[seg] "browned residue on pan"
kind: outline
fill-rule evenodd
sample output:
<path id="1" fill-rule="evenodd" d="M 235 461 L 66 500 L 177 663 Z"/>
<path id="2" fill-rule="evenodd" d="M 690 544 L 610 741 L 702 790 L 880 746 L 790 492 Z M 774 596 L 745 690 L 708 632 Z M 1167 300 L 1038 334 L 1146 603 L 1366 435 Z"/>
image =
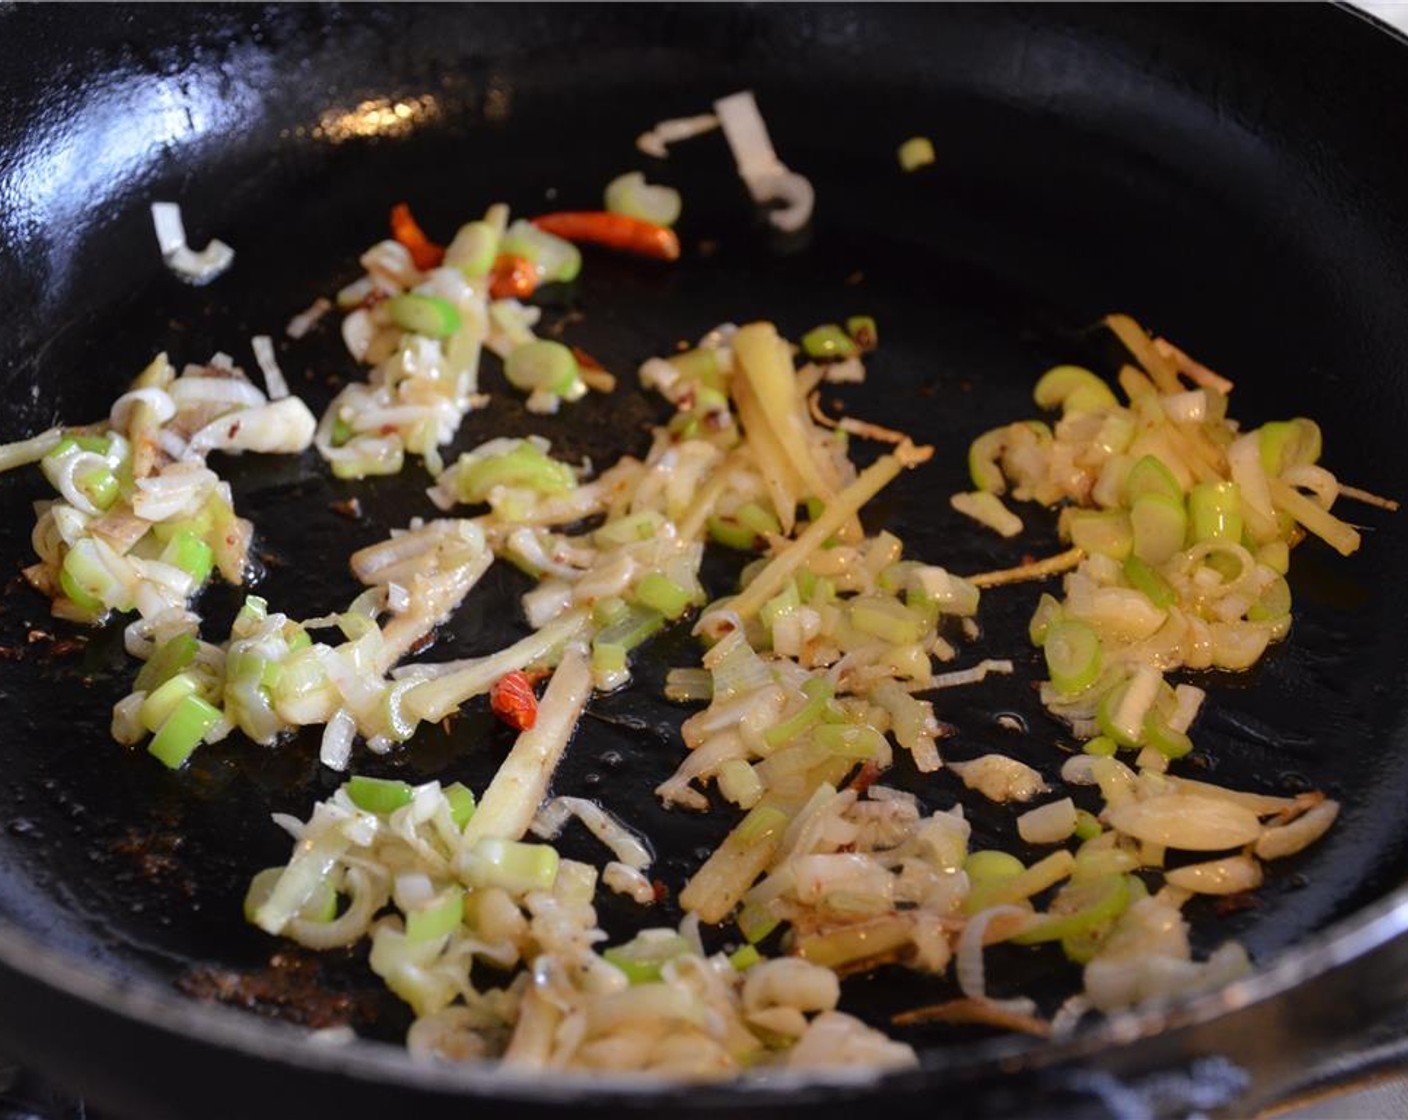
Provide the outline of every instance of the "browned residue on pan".
<path id="1" fill-rule="evenodd" d="M 267 1017 L 314 1029 L 366 1025 L 376 1019 L 377 1003 L 373 995 L 341 992 L 330 986 L 319 962 L 308 955 L 295 951 L 281 951 L 271 956 L 266 968 L 244 971 L 207 967 L 194 967 L 175 982 L 178 989 L 193 998 L 239 1007 Z"/>

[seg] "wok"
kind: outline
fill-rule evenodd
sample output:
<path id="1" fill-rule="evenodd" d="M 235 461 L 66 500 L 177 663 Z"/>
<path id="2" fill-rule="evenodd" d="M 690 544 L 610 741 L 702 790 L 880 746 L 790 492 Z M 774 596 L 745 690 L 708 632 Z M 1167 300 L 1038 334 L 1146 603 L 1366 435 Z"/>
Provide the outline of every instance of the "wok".
<path id="1" fill-rule="evenodd" d="M 935 463 L 902 479 L 873 512 L 920 554 L 965 572 L 1056 546 L 1049 518 L 1021 545 L 992 546 L 947 509 L 972 434 L 1030 411 L 1029 384 L 1049 363 L 1077 359 L 1110 369 L 1109 342 L 1089 327 L 1107 310 L 1128 310 L 1237 381 L 1233 411 L 1250 422 L 1301 413 L 1322 421 L 1330 464 L 1342 478 L 1383 493 L 1408 494 L 1408 118 L 1408 54 L 1399 40 L 1352 12 L 1334 7 L 572 7 L 0 7 L 0 374 L 7 402 L 0 437 L 96 417 L 159 348 L 181 365 L 223 348 L 249 366 L 248 336 L 276 334 L 285 370 L 317 411 L 352 368 L 330 323 L 298 345 L 280 337 L 287 317 L 350 278 L 393 202 L 407 200 L 434 235 L 500 198 L 520 213 L 594 205 L 607 178 L 645 163 L 631 143 L 654 120 L 697 112 L 733 89 L 754 88 L 785 162 L 812 178 L 820 201 L 808 237 L 778 242 L 752 208 L 716 134 L 686 144 L 649 172 L 685 191 L 685 260 L 675 269 L 591 252 L 576 291 L 550 295 L 550 315 L 581 311 L 567 336 L 620 373 L 721 321 L 771 317 L 789 335 L 852 312 L 877 315 L 884 338 L 869 384 L 850 396 L 852 410 L 937 444 Z M 838 1115 L 864 1101 L 904 1116 L 945 1106 L 1024 1114 L 1147 1115 L 1263 1103 L 1400 1000 L 1408 986 L 1408 896 L 1397 890 L 1408 862 L 1407 520 L 1369 512 L 1365 548 L 1345 562 L 1311 541 L 1292 565 L 1298 616 L 1291 636 L 1251 675 L 1219 679 L 1194 735 L 1216 780 L 1272 791 L 1323 788 L 1348 808 L 1317 848 L 1274 868 L 1253 910 L 1196 916 L 1201 949 L 1235 935 L 1263 962 L 1253 978 L 1170 1010 L 1094 1024 L 1062 1045 L 936 1029 L 914 1034 L 922 1068 L 875 1081 L 677 1088 L 417 1066 L 393 1045 L 405 1016 L 369 983 L 355 953 L 307 960 L 242 923 L 238 904 L 249 873 L 287 855 L 269 811 L 304 813 L 338 784 L 304 739 L 273 752 L 232 742 L 205 749 L 178 775 L 108 740 L 108 711 L 131 677 L 115 627 L 81 643 L 15 580 L 1 599 L 0 1048 L 127 1117 L 445 1114 L 479 1103 L 525 1116 L 638 1112 Z M 260 534 L 264 596 L 297 616 L 339 608 L 355 591 L 341 558 L 429 507 L 419 467 L 391 480 L 339 484 L 309 455 L 222 463 Z M 661 876 L 676 891 L 726 820 L 662 812 L 647 791 L 676 764 L 670 736 L 682 713 L 657 700 L 663 668 L 692 656 L 679 636 L 658 642 L 634 691 L 598 701 L 556 784 L 597 797 L 658 840 Z M 1026 684 L 1038 673 L 1023 627 L 1038 588 L 987 597 L 984 649 L 1019 659 L 1016 677 L 941 698 L 952 758 L 1003 748 L 1054 774 L 1058 734 Z M 489 371 L 494 407 L 468 419 L 456 450 L 498 432 L 544 431 L 569 455 L 639 450 L 654 407 L 630 390 L 532 423 Z M 363 771 L 484 783 L 509 741 L 479 710 Z M 160 265 L 146 207 L 159 197 L 182 202 L 195 246 L 216 235 L 237 247 L 235 270 L 205 289 L 184 288 Z M 517 631 L 514 576 L 496 570 L 439 638 L 434 658 L 484 652 Z M 1035 990 L 1049 1008 L 1070 978 L 1053 954 L 1013 951 L 992 967 L 995 991 Z M 884 973 L 849 986 L 846 1006 L 873 1021 L 949 988 Z M 0 480 L 0 557 L 26 564 L 34 472 Z M 916 133 L 935 138 L 938 165 L 908 177 L 895 167 L 895 145 Z M 1011 816 L 967 800 L 984 842 L 1012 842 Z M 340 1048 L 310 1040 L 306 1026 L 349 1020 L 369 1038 Z M 948 773 L 921 784 L 901 767 L 895 780 L 946 806 L 961 792 Z M 200 606 L 218 633 L 237 597 L 215 589 Z M 618 931 L 640 919 L 607 900 L 602 920 Z M 363 514 L 350 520 L 331 506 L 355 494 Z M 1000 712 L 1022 717 L 1025 735 L 997 722 Z"/>

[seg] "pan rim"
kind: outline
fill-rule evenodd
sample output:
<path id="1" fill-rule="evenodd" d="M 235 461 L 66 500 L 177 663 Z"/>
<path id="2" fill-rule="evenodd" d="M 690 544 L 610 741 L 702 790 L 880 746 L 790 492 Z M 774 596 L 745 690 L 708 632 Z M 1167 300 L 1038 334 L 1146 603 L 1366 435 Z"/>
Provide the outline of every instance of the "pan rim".
<path id="1" fill-rule="evenodd" d="M 147 1029 L 239 1053 L 251 1059 L 400 1088 L 536 1104 L 604 1102 L 615 1097 L 642 1103 L 677 1093 L 683 1086 L 720 1102 L 799 1094 L 808 1090 L 885 1087 L 900 1091 L 948 1080 L 981 1080 L 985 1075 L 1054 1068 L 1178 1029 L 1201 1026 L 1284 995 L 1312 980 L 1332 974 L 1408 936 L 1408 884 L 1281 953 L 1264 966 L 1218 990 L 1162 1006 L 1112 1015 L 1060 1042 L 1013 1036 L 926 1052 L 918 1068 L 888 1073 L 869 1069 L 778 1071 L 715 1083 L 675 1081 L 644 1074 L 591 1074 L 557 1069 L 550 1080 L 494 1062 L 435 1063 L 418 1060 L 394 1044 L 359 1038 L 335 1045 L 318 1039 L 315 1032 L 218 1004 L 192 1000 L 148 977 L 116 979 L 40 942 L 0 915 L 0 992 L 9 973 L 20 976 Z"/>
<path id="2" fill-rule="evenodd" d="M 634 1075 L 586 1075 L 557 1070 L 551 1081 L 488 1064 L 432 1065 L 418 1062 L 397 1046 L 360 1039 L 336 1047 L 318 1043 L 304 1030 L 218 1005 L 196 1002 L 145 976 L 120 981 L 40 942 L 0 914 L 0 992 L 9 973 L 34 980 L 96 1008 L 115 1013 L 131 1023 L 278 1064 L 416 1089 L 543 1103 L 576 1101 L 584 1093 L 595 1096 L 628 1095 L 641 1101 L 677 1092 L 684 1083 Z M 1015 1037 L 958 1046 L 925 1055 L 920 1070 L 884 1076 L 866 1072 L 843 1077 L 771 1072 L 766 1080 L 747 1076 L 708 1089 L 722 1097 L 795 1092 L 843 1081 L 850 1084 L 917 1083 L 1017 1066 L 1031 1070 L 1089 1057 L 1110 1046 L 1124 1045 L 1178 1028 L 1210 1023 L 1241 1009 L 1282 996 L 1311 979 L 1327 975 L 1408 934 L 1408 889 L 1405 885 L 1283 951 L 1251 975 L 1213 993 L 1156 1010 L 1127 1013 L 1095 1024 L 1068 1040 L 1049 1044 Z M 1337 6 L 1401 44 L 1408 44 L 1408 34 L 1350 2 Z"/>

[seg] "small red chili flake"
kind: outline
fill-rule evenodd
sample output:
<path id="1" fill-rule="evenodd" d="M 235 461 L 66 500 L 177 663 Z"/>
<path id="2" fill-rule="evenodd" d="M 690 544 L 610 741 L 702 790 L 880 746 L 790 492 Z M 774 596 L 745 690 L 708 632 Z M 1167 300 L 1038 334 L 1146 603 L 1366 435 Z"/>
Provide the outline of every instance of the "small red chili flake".
<path id="1" fill-rule="evenodd" d="M 329 506 L 331 511 L 343 517 L 353 520 L 360 519 L 362 515 L 362 508 L 358 499 L 354 497 L 349 499 L 331 502 Z"/>
<path id="2" fill-rule="evenodd" d="M 390 221 L 393 237 L 409 251 L 416 268 L 426 271 L 439 267 L 444 257 L 444 248 L 430 240 L 415 220 L 407 204 L 403 202 L 393 206 L 390 216 Z"/>
<path id="3" fill-rule="evenodd" d="M 516 730 L 527 730 L 534 726 L 537 713 L 537 699 L 527 675 L 521 671 L 514 671 L 505 675 L 493 686 L 490 696 L 491 709 L 501 720 Z"/>
<path id="4" fill-rule="evenodd" d="M 850 783 L 850 788 L 855 790 L 857 794 L 864 794 L 875 781 L 879 778 L 881 771 L 878 765 L 872 760 L 866 760 Z"/>
<path id="5" fill-rule="evenodd" d="M 581 367 L 589 370 L 600 371 L 604 371 L 604 367 L 594 357 L 584 350 L 574 345 L 570 349 Z"/>
<path id="6" fill-rule="evenodd" d="M 538 283 L 538 276 L 535 266 L 525 258 L 501 253 L 495 260 L 489 273 L 491 297 L 495 299 L 525 299 L 532 295 Z"/>

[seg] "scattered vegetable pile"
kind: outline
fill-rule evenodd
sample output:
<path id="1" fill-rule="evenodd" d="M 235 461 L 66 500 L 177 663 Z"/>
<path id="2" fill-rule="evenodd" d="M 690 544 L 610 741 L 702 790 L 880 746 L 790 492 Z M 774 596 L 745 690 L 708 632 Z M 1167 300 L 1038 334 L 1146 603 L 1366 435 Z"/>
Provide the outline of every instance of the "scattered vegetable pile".
<path id="1" fill-rule="evenodd" d="M 113 713 L 113 736 L 174 768 L 234 730 L 273 749 L 305 727 L 321 727 L 321 763 L 346 772 L 360 750 L 384 755 L 480 696 L 519 737 L 487 788 L 352 777 L 303 819 L 276 817 L 295 843 L 287 864 L 254 875 L 244 913 L 260 929 L 318 950 L 369 942 L 371 967 L 415 1013 L 410 1049 L 446 1059 L 717 1078 L 759 1066 L 913 1065 L 912 1049 L 840 1010 L 841 978 L 891 964 L 955 979 L 958 998 L 901 1014 L 896 1023 L 977 1022 L 1040 1034 L 1069 1030 L 1086 1011 L 1116 1012 L 1210 988 L 1247 971 L 1247 954 L 1233 942 L 1195 961 L 1182 908 L 1193 897 L 1256 890 L 1264 863 L 1300 852 L 1329 830 L 1340 807 L 1317 792 L 1284 799 L 1179 775 L 1204 692 L 1165 677 L 1181 669 L 1247 669 L 1291 629 L 1290 551 L 1309 533 L 1348 555 L 1361 539 L 1332 509 L 1341 495 L 1393 506 L 1341 484 L 1320 465 L 1321 430 L 1303 417 L 1244 431 L 1227 413 L 1232 384 L 1121 314 L 1105 320 L 1130 355 L 1113 388 L 1087 369 L 1059 365 L 1036 381 L 1035 403 L 1058 420 L 1020 420 L 979 436 L 968 453 L 974 491 L 953 496 L 954 508 L 1007 537 L 1024 528 L 1003 497 L 1057 507 L 1069 552 L 1005 571 L 957 574 L 861 521 L 875 494 L 934 454 L 897 431 L 821 412 L 818 385 L 863 380 L 879 329 L 866 315 L 815 327 L 794 347 L 767 321 L 716 327 L 691 348 L 644 361 L 638 376 L 672 408 L 642 460 L 627 456 L 601 471 L 561 460 L 540 437 L 491 439 L 446 465 L 441 454 L 469 410 L 488 405 L 477 378 L 487 348 L 534 412 L 550 412 L 617 382 L 584 353 L 535 334 L 537 287 L 576 280 L 584 243 L 674 262 L 681 196 L 632 172 L 606 187 L 605 208 L 512 221 L 501 203 L 439 246 L 399 204 L 386 239 L 361 256 L 366 275 L 337 294 L 345 343 L 368 377 L 341 390 L 318 423 L 284 383 L 267 339 L 255 343 L 268 397 L 224 356 L 178 375 L 160 355 L 100 423 L 50 431 L 0 450 L 0 467 L 38 462 L 60 497 L 40 509 L 30 581 L 64 618 L 91 625 L 130 611 L 126 649 L 144 663 Z M 349 557 L 363 591 L 342 613 L 299 621 L 250 594 L 227 635 L 206 635 L 190 601 L 214 571 L 241 585 L 251 531 L 204 457 L 211 450 L 299 454 L 311 445 L 343 480 L 401 471 L 407 452 L 423 458 L 442 519 L 413 522 Z M 678 928 L 643 919 L 633 939 L 608 945 L 593 904 L 601 887 L 654 907 L 650 841 L 591 800 L 550 796 L 554 773 L 593 694 L 623 688 L 652 635 L 685 624 L 701 641 L 702 665 L 671 670 L 666 696 L 699 708 L 683 722 L 678 770 L 654 792 L 678 811 L 737 810 L 737 824 L 682 887 Z M 898 749 L 922 778 L 942 768 L 941 694 L 1017 668 L 1008 658 L 943 670 L 977 640 L 981 597 L 1012 582 L 1062 577 L 1061 595 L 1044 594 L 1029 627 L 1048 669 L 1041 699 L 1077 740 L 1052 791 L 1034 769 L 997 753 L 950 766 L 967 788 L 990 801 L 1028 805 L 1015 820 L 1022 841 L 1051 850 L 1031 863 L 974 846 L 962 806 L 884 784 Z M 466 661 L 408 663 L 499 561 L 534 579 L 521 604 L 531 633 L 506 649 Z M 749 94 L 718 102 L 718 116 L 667 123 L 641 140 L 658 148 L 721 123 L 754 196 L 788 202 L 773 220 L 789 229 L 812 188 L 778 161 Z M 1058 945 L 1084 983 L 1051 1020 L 1030 1000 L 989 997 L 983 950 L 993 944 Z M 706 546 L 748 555 L 737 589 L 711 601 L 699 575 Z M 552 842 L 574 817 L 603 844 L 602 867 L 561 858 Z M 932 144 L 915 137 L 899 153 L 907 170 L 934 161 Z M 849 457 L 853 437 L 886 445 L 863 471 Z M 295 336 L 314 328 L 331 305 L 321 300 L 289 325 Z M 164 253 L 194 266 L 165 216 Z"/>

